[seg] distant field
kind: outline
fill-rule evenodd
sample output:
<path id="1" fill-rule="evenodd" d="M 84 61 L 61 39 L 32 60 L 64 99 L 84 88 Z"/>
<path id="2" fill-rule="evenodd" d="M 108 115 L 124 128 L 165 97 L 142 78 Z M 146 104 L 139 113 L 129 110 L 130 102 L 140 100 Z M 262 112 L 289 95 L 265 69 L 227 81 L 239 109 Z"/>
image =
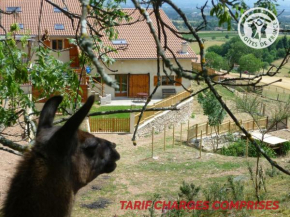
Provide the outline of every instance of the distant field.
<path id="1" fill-rule="evenodd" d="M 200 32 L 198 33 L 200 37 L 204 38 L 208 38 L 215 37 L 218 39 L 227 40 L 225 37 L 227 34 L 230 38 L 238 35 L 238 33 L 234 31 L 208 31 L 206 32 Z"/>
<path id="2" fill-rule="evenodd" d="M 283 68 L 282 66 L 282 70 L 281 68 L 279 76 L 288 77 L 290 76 L 289 72 L 290 70 L 290 62 L 288 62 L 288 64 L 287 62 Z M 279 60 L 274 61 L 272 64 L 276 66 L 279 66 L 281 63 L 283 59 L 279 59 Z"/>
<path id="3" fill-rule="evenodd" d="M 225 43 L 225 41 L 221 41 L 212 40 L 208 41 L 205 41 L 205 49 L 206 49 L 211 46 L 216 45 L 221 45 Z M 199 54 L 200 53 L 198 43 L 191 43 L 190 45 L 193 50 L 194 50 L 196 54 Z"/>
<path id="4" fill-rule="evenodd" d="M 205 40 L 205 47 L 206 49 L 211 46 L 216 45 L 221 45 L 223 44 L 231 38 L 236 36 L 238 35 L 237 32 L 231 31 L 227 32 L 229 31 L 201 31 L 203 32 L 199 32 L 198 34 L 201 38 Z M 191 43 L 191 46 L 194 51 L 198 54 L 199 54 L 199 48 L 198 43 Z M 224 38 L 227 34 L 229 37 L 229 39 Z M 189 36 L 184 35 L 184 37 L 188 37 Z M 215 37 L 215 39 L 212 39 L 212 37 Z"/>
<path id="5" fill-rule="evenodd" d="M 215 41 L 216 40 L 219 40 L 224 41 L 229 40 L 224 37 L 227 35 L 230 37 L 228 38 L 234 37 L 238 35 L 238 33 L 234 31 L 200 31 L 202 32 L 198 32 L 198 35 L 202 38 L 208 40 L 212 40 L 212 37 L 216 37 Z M 188 37 L 190 36 L 184 35 L 184 37 Z"/>

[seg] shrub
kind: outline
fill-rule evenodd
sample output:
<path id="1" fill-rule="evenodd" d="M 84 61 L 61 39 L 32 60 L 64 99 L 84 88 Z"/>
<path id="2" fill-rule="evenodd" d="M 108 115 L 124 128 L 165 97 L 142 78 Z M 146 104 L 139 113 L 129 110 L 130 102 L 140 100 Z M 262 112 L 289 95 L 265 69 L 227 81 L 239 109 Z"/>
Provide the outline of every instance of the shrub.
<path id="1" fill-rule="evenodd" d="M 284 145 L 281 147 L 281 154 L 284 155 L 285 155 L 289 152 L 290 148 L 290 142 L 289 141 L 282 144 Z"/>
<path id="2" fill-rule="evenodd" d="M 265 152 L 269 157 L 274 158 L 276 157 L 276 152 L 271 148 L 265 144 L 260 143 L 260 145 L 258 141 L 258 143 L 260 146 Z M 252 157 L 256 157 L 258 156 L 258 152 L 256 148 L 253 144 L 249 143 L 249 151 L 248 149 L 249 155 L 247 156 Z"/>
<path id="3" fill-rule="evenodd" d="M 191 115 L 191 118 L 195 119 L 193 118 L 195 118 L 195 114 L 193 112 Z"/>
<path id="4" fill-rule="evenodd" d="M 222 147 L 222 150 L 221 148 L 220 152 L 222 155 L 231 156 L 244 156 L 245 154 L 245 144 L 242 140 L 238 140 L 240 141 L 237 141 L 227 147 Z"/>
<path id="5" fill-rule="evenodd" d="M 246 146 L 246 140 L 243 140 L 241 139 L 233 143 L 227 147 L 223 147 L 220 151 L 220 154 L 228 156 L 245 156 Z M 264 144 L 260 144 L 261 147 L 269 157 L 275 158 L 276 156 L 276 155 L 275 151 L 266 145 Z M 256 148 L 253 144 L 249 142 L 248 149 L 248 156 L 251 157 L 257 157 L 258 155 L 257 149 Z M 290 144 L 287 146 L 289 149 L 287 150 L 290 150 Z"/>
<path id="6" fill-rule="evenodd" d="M 271 168 L 266 169 L 266 175 L 271 176 L 269 177 L 274 177 L 282 174 L 281 173 L 279 170 L 272 166 Z"/>
<path id="7" fill-rule="evenodd" d="M 191 184 L 184 182 L 180 188 L 180 192 L 178 194 L 177 202 L 184 201 L 188 202 L 191 201 L 209 201 L 209 209 L 201 210 L 196 209 L 190 210 L 185 210 L 181 209 L 179 210 L 173 209 L 168 211 L 165 215 L 160 215 L 162 216 L 175 217 L 179 216 L 186 217 L 203 217 L 208 216 L 206 217 L 228 216 L 228 210 L 221 209 L 217 210 L 212 209 L 211 206 L 214 201 L 243 201 L 248 199 L 244 191 L 244 184 L 239 181 L 234 181 L 233 177 L 229 176 L 227 182 L 223 183 L 219 183 L 215 182 L 208 185 L 202 188 L 197 187 L 193 184 Z M 249 215 L 247 210 L 243 209 L 244 210 L 232 210 L 233 216 L 238 217 L 245 217 Z"/>

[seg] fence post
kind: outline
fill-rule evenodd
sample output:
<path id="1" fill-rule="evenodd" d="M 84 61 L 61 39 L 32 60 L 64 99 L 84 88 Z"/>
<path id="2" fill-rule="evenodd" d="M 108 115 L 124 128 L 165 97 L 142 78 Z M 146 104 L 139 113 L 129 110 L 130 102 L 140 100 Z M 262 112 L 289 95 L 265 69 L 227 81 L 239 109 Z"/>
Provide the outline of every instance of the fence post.
<path id="1" fill-rule="evenodd" d="M 172 147 L 174 147 L 175 137 L 174 139 L 175 135 L 174 137 L 175 131 L 174 133 L 175 129 L 174 124 L 173 125 L 173 142 Z"/>
<path id="2" fill-rule="evenodd" d="M 87 125 L 87 129 L 89 133 L 91 132 L 90 121 L 91 120 L 90 117 L 87 117 L 86 120 Z M 286 123 L 286 125 L 287 125 L 287 124 Z"/>
<path id="3" fill-rule="evenodd" d="M 196 124 L 196 139 L 197 141 L 198 133 L 198 124 Z"/>
<path id="4" fill-rule="evenodd" d="M 248 145 L 249 141 L 247 137 L 246 148 L 246 158 L 248 158 Z"/>
<path id="5" fill-rule="evenodd" d="M 229 120 L 229 133 L 231 133 L 231 122 Z"/>
<path id="6" fill-rule="evenodd" d="M 153 148 L 154 144 L 153 146 L 154 142 L 154 127 L 152 127 L 152 159 L 153 157 Z"/>
<path id="7" fill-rule="evenodd" d="M 208 134 L 208 123 L 207 121 L 206 128 L 206 137 Z"/>
<path id="8" fill-rule="evenodd" d="M 181 126 L 180 139 L 180 145 L 182 145 L 182 124 L 181 122 Z"/>
<path id="9" fill-rule="evenodd" d="M 115 131 L 116 118 L 113 118 L 113 122 L 112 124 L 113 126 L 112 127 L 114 133 Z"/>
<path id="10" fill-rule="evenodd" d="M 265 110 L 266 104 L 263 104 L 263 116 L 265 116 Z"/>
<path id="11" fill-rule="evenodd" d="M 166 140 L 166 125 L 164 125 L 164 150 L 165 152 Z"/>
<path id="12" fill-rule="evenodd" d="M 200 147 L 199 146 L 200 150 L 200 159 L 201 157 L 202 144 L 202 129 L 201 132 L 201 137 L 199 145 Z"/>
<path id="13" fill-rule="evenodd" d="M 188 126 L 187 139 L 187 145 L 189 142 L 189 126 L 190 122 L 189 124 L 190 121 L 188 119 Z"/>
<path id="14" fill-rule="evenodd" d="M 255 123 L 253 118 L 253 124 L 252 125 L 254 131 L 255 128 Z"/>
<path id="15" fill-rule="evenodd" d="M 266 129 L 268 129 L 268 120 L 269 122 L 268 117 L 267 115 L 266 122 Z"/>
<path id="16" fill-rule="evenodd" d="M 134 133 L 134 130 L 135 126 L 134 128 L 135 122 L 135 113 L 130 113 L 130 126 L 129 124 L 130 128 L 130 133 Z"/>

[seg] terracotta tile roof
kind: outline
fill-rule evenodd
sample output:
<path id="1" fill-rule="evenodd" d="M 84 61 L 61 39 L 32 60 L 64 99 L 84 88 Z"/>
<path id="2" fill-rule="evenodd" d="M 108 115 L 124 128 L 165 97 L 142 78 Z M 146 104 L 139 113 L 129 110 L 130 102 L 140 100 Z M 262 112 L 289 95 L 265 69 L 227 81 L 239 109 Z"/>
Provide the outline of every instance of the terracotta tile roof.
<path id="1" fill-rule="evenodd" d="M 156 45 L 152 35 L 151 34 L 148 26 L 146 21 L 142 20 L 142 21 L 135 23 L 132 25 L 125 25 L 117 27 L 119 33 L 118 38 L 127 40 L 128 45 L 128 49 L 123 51 L 119 51 L 116 55 L 116 53 L 109 55 L 114 58 L 119 59 L 151 59 L 156 58 Z M 177 58 L 191 59 L 196 56 L 194 52 L 188 44 L 188 54 L 181 54 L 181 47 L 182 39 L 177 38 L 173 33 L 166 29 L 167 41 L 168 47 L 174 52 Z M 129 15 L 130 13 L 132 18 L 131 22 L 137 21 L 140 16 L 139 10 L 131 9 L 124 9 Z M 172 28 L 176 29 L 172 23 L 163 10 L 161 10 L 160 13 L 163 20 Z M 155 29 L 157 28 L 155 16 L 152 14 L 150 17 L 154 23 Z M 172 57 L 169 51 L 166 51 L 166 56 L 170 58 Z M 117 45 L 113 45 L 110 41 L 110 45 L 116 48 L 119 46 Z M 153 12 L 149 8 L 148 13 Z M 164 39 L 162 38 L 161 40 L 164 45 Z"/>
<path id="2" fill-rule="evenodd" d="M 10 25 L 14 23 L 19 23 L 24 24 L 24 29 L 19 31 L 18 34 L 25 34 L 28 29 L 31 35 L 38 35 L 38 29 L 40 10 L 41 0 L 0 0 L 0 8 L 5 12 L 7 7 L 21 7 L 21 12 L 17 13 L 17 16 L 12 15 L 8 15 L 2 14 L 2 18 L 1 22 L 5 29 L 9 29 Z M 75 32 L 72 27 L 71 20 L 62 13 L 55 13 L 53 6 L 44 1 L 43 2 L 43 11 L 41 21 L 40 35 L 44 34 L 44 29 L 48 29 L 49 35 L 54 36 L 74 36 Z M 80 9 L 80 4 L 78 0 L 71 0 L 66 2 L 70 11 L 75 13 L 79 13 Z M 55 30 L 54 25 L 56 24 L 63 24 L 65 28 L 64 30 Z M 53 0 L 53 2 L 61 6 L 65 7 L 62 2 L 62 0 Z M 0 28 L 0 34 L 3 34 L 3 30 Z M 78 24 L 75 22 L 75 26 Z"/>
<path id="3" fill-rule="evenodd" d="M 196 55 L 192 60 L 193 63 L 201 63 L 200 59 L 200 55 Z"/>
<path id="4" fill-rule="evenodd" d="M 124 25 L 116 27 L 119 33 L 118 39 L 125 39 L 128 45 L 127 49 L 123 51 L 118 51 L 118 53 L 110 53 L 110 57 L 117 59 L 156 59 L 156 45 L 147 25 L 146 21 L 143 20 L 132 25 Z M 21 7 L 21 12 L 19 12 L 17 16 L 3 14 L 1 23 L 7 30 L 11 24 L 16 22 L 19 23 L 24 24 L 24 30 L 20 30 L 17 34 L 25 34 L 28 29 L 31 35 L 38 35 L 38 28 L 41 0 L 0 0 L 0 8 L 5 11 L 7 7 Z M 60 36 L 75 37 L 75 31 L 72 26 L 71 20 L 62 13 L 55 13 L 53 6 L 44 1 L 43 4 L 43 13 L 41 19 L 40 37 L 47 28 L 49 36 Z M 167 44 L 175 54 L 177 58 L 191 59 L 197 56 L 188 44 L 188 54 L 181 54 L 181 46 L 182 40 L 178 38 L 168 30 L 166 30 L 167 38 Z M 79 14 L 80 12 L 80 4 L 78 0 L 65 0 L 69 11 Z M 131 15 L 132 19 L 130 22 L 140 19 L 140 13 L 134 9 L 124 9 L 124 11 Z M 174 26 L 162 9 L 160 13 L 163 20 L 170 26 L 175 29 Z M 121 45 L 113 45 L 112 42 L 105 38 L 103 38 L 105 44 L 118 48 Z M 64 24 L 64 30 L 55 30 L 54 24 Z M 54 3 L 64 7 L 62 0 L 53 0 Z M 155 17 L 151 14 L 151 18 L 156 29 L 156 22 Z M 165 51 L 168 58 L 173 58 L 169 51 Z M 75 30 L 77 25 L 77 21 L 74 22 Z M 5 33 L 0 29 L 0 35 Z M 149 8 L 148 13 L 153 12 Z M 165 43 L 162 38 L 162 43 Z"/>

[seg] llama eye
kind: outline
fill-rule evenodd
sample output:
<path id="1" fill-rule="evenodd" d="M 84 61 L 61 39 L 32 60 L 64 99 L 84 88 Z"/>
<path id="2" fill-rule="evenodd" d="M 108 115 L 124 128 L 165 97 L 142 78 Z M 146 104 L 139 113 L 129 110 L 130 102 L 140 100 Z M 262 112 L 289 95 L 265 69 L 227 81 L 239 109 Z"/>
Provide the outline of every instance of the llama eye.
<path id="1" fill-rule="evenodd" d="M 96 139 L 92 137 L 87 139 L 86 139 L 84 143 L 83 143 L 81 147 L 83 147 L 81 148 L 87 152 L 87 153 L 91 153 L 98 147 L 98 143 Z"/>

